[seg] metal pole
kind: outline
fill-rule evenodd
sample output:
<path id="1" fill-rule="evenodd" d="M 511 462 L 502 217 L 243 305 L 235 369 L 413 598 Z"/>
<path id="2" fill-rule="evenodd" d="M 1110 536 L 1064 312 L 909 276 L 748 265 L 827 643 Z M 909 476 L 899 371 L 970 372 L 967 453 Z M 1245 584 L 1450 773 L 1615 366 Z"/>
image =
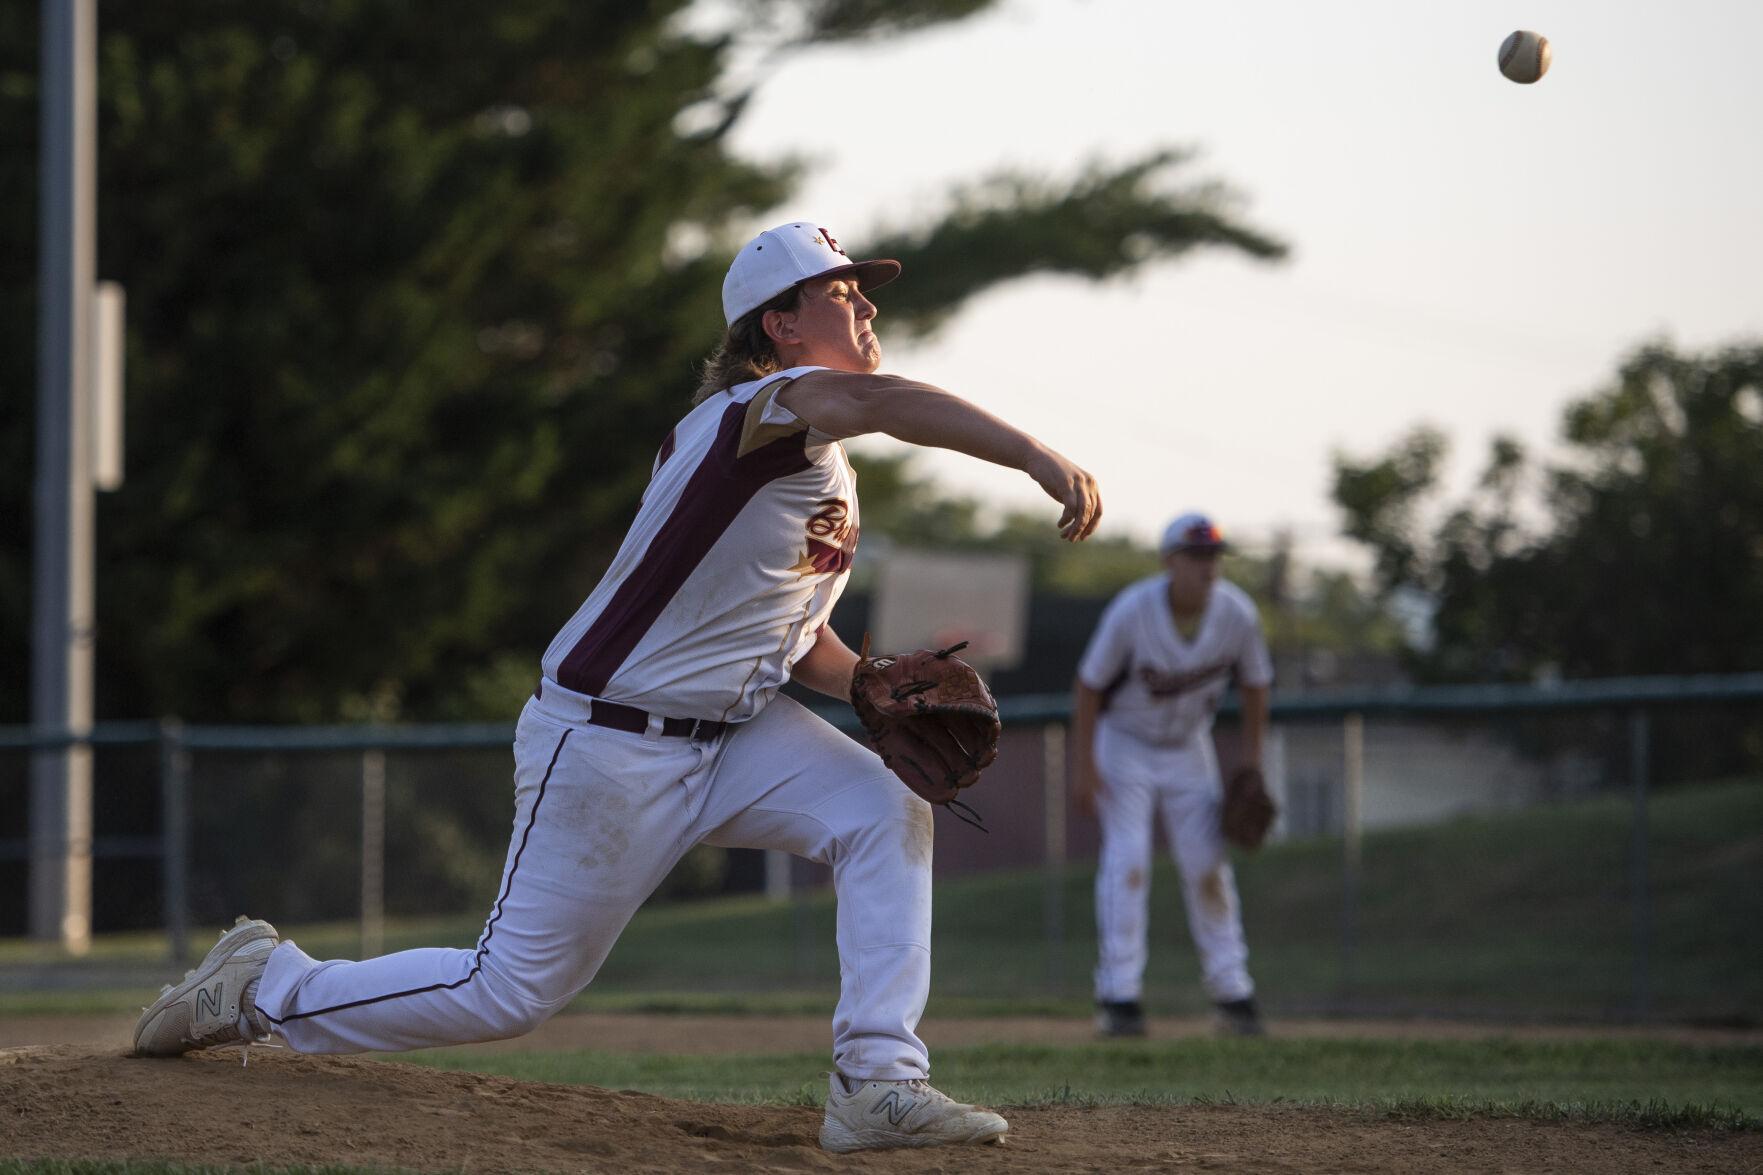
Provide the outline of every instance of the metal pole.
<path id="1" fill-rule="evenodd" d="M 1270 724 L 1264 734 L 1263 771 L 1267 788 L 1279 809 L 1269 833 L 1269 841 L 1290 840 L 1294 822 L 1291 812 L 1291 789 L 1287 773 L 1287 758 L 1283 727 Z"/>
<path id="2" fill-rule="evenodd" d="M 361 897 L 360 930 L 362 958 L 373 958 L 383 953 L 385 921 L 384 888 L 386 760 L 383 749 L 374 748 L 363 751 L 361 775 L 362 812 Z"/>
<path id="3" fill-rule="evenodd" d="M 122 486 L 124 474 L 124 380 L 126 341 L 126 293 L 119 283 L 106 281 L 95 284 L 92 311 L 91 395 L 89 405 L 92 416 L 92 484 L 96 491 L 114 491 Z"/>
<path id="4" fill-rule="evenodd" d="M 38 403 L 32 669 L 32 722 L 39 730 L 88 735 L 92 719 L 93 584 L 90 371 L 90 325 L 94 268 L 95 78 L 95 0 L 42 0 Z M 90 946 L 92 798 L 90 746 L 82 741 L 32 755 L 29 927 L 32 938 L 60 941 L 69 952 L 83 954 Z"/>
<path id="5" fill-rule="evenodd" d="M 1343 879 L 1342 944 L 1342 990 L 1350 995 L 1356 980 L 1357 914 L 1360 877 L 1364 746 L 1363 715 L 1355 713 L 1346 716 L 1343 723 Z"/>
<path id="6" fill-rule="evenodd" d="M 162 720 L 160 727 L 162 917 L 165 923 L 172 964 L 181 967 L 189 957 L 188 870 L 188 798 L 190 778 L 190 756 L 183 742 L 183 723 L 176 718 Z"/>
<path id="7" fill-rule="evenodd" d="M 791 855 L 783 850 L 769 849 L 763 850 L 764 872 L 764 892 L 768 901 L 780 904 L 789 901 L 793 889 L 792 874 L 793 868 Z"/>
<path id="8" fill-rule="evenodd" d="M 1634 1014 L 1644 1018 L 1650 1011 L 1650 959 L 1652 943 L 1652 915 L 1650 898 L 1649 835 L 1649 790 L 1650 718 L 1646 711 L 1637 708 L 1629 715 L 1630 767 L 1633 807 L 1630 865 L 1630 884 L 1633 927 L 1633 990 Z"/>
<path id="9" fill-rule="evenodd" d="M 1043 900 L 1046 984 L 1050 991 L 1059 991 L 1062 986 L 1065 936 L 1064 888 L 1067 854 L 1067 832 L 1066 727 L 1054 721 L 1042 727 L 1044 828 L 1043 870 L 1044 884 Z"/>

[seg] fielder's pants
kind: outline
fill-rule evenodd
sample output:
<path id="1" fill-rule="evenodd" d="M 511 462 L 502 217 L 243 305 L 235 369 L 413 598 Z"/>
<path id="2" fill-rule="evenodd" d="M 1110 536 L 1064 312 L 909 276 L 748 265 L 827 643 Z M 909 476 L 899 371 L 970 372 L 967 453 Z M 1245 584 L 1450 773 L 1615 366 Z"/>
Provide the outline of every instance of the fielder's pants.
<path id="1" fill-rule="evenodd" d="M 291 1048 L 306 1053 L 393 1051 L 516 1037 L 545 1021 L 591 981 L 630 917 L 686 851 L 698 843 L 785 851 L 832 866 L 842 990 L 834 1018 L 834 1061 L 839 1072 L 857 1079 L 907 1079 L 928 1076 L 928 1052 L 914 1033 L 929 993 L 931 809 L 890 774 L 875 755 L 786 697 L 778 696 L 753 719 L 710 741 L 616 731 L 583 723 L 585 700 L 548 682 L 522 714 L 516 737 L 515 815 L 511 842 L 495 903 L 475 949 L 417 949 L 365 961 L 315 961 L 287 941 L 273 951 L 255 1000 Z M 707 953 L 701 965 L 712 974 L 719 961 Z"/>
<path id="2" fill-rule="evenodd" d="M 1103 840 L 1095 887 L 1100 959 L 1094 975 L 1096 999 L 1108 1001 L 1139 1001 L 1148 954 L 1148 919 L 1154 816 L 1160 811 L 1181 879 L 1189 928 L 1199 956 L 1204 986 L 1213 1001 L 1228 1001 L 1249 997 L 1255 989 L 1246 967 L 1247 953 L 1235 880 L 1221 828 L 1222 788 L 1209 732 L 1200 731 L 1186 744 L 1158 747 L 1109 729 L 1105 718 L 1098 726 L 1094 754 L 1104 787 L 1096 802 Z"/>

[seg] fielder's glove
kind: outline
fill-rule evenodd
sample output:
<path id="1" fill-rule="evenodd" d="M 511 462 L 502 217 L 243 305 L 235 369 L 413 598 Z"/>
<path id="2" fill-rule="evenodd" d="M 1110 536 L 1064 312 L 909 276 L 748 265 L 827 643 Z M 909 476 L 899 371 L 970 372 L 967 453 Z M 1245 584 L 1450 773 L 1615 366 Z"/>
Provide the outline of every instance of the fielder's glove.
<path id="1" fill-rule="evenodd" d="M 896 656 L 868 657 L 869 639 L 865 636 L 851 684 L 851 700 L 870 742 L 885 763 L 911 790 L 933 804 L 950 805 L 959 817 L 965 807 L 956 798 L 959 792 L 977 782 L 983 769 L 995 760 L 1001 735 L 1001 725 L 995 701 L 975 669 L 952 655 L 966 645 L 966 641 L 941 651 L 921 650 Z"/>
<path id="2" fill-rule="evenodd" d="M 1267 791 L 1262 773 L 1257 767 L 1243 767 L 1234 773 L 1225 788 L 1222 812 L 1223 833 L 1227 840 L 1244 849 L 1255 849 L 1262 843 L 1277 814 L 1276 805 Z"/>

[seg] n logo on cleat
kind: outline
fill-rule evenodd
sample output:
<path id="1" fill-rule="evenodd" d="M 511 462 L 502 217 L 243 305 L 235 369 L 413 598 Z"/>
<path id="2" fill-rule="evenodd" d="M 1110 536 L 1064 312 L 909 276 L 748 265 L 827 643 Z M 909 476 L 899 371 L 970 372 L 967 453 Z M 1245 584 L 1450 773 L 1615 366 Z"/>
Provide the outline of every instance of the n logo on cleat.
<path id="1" fill-rule="evenodd" d="M 899 1126 L 907 1115 L 916 1107 L 916 1100 L 905 1098 L 897 1091 L 890 1091 L 875 1104 L 874 1111 L 886 1114 L 892 1126 Z"/>
<path id="2" fill-rule="evenodd" d="M 215 985 L 211 992 L 203 989 L 198 989 L 196 993 L 196 1007 L 198 1016 L 205 1014 L 215 1017 L 219 1017 L 221 1013 L 221 1004 L 224 982 Z"/>

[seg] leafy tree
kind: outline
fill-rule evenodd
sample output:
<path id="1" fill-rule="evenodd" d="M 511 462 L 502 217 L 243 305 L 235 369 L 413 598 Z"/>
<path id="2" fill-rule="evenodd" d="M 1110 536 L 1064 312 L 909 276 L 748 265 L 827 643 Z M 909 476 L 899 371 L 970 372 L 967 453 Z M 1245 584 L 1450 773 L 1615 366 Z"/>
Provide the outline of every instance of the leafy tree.
<path id="1" fill-rule="evenodd" d="M 906 545 L 936 545 L 964 551 L 1007 551 L 1027 556 L 1036 596 L 1064 604 L 1108 598 L 1129 584 L 1157 571 L 1160 562 L 1155 548 L 1122 536 L 1093 537 L 1080 547 L 1060 540 L 1040 513 L 1014 510 L 991 522 L 979 501 L 943 490 L 914 474 L 912 456 L 854 456 L 863 498 L 864 535 L 886 535 Z M 1389 657 L 1400 646 L 1399 627 L 1388 609 L 1345 571 L 1297 566 L 1288 535 L 1279 535 L 1266 553 L 1238 551 L 1230 556 L 1224 573 L 1256 599 L 1270 646 L 1306 680 L 1333 679 L 1309 664 L 1312 654 L 1328 654 L 1316 660 L 1336 662 L 1347 656 Z M 1060 683 L 1074 666 L 1061 666 L 1054 676 Z M 936 544 L 925 543 L 926 535 L 939 536 Z"/>
<path id="2" fill-rule="evenodd" d="M 1344 533 L 1371 548 L 1375 556 L 1377 581 L 1386 589 L 1413 582 L 1423 574 L 1421 566 L 1425 541 L 1418 512 L 1421 497 L 1433 489 L 1448 445 L 1443 433 L 1425 426 L 1414 429 L 1381 458 L 1361 465 L 1337 456 L 1333 497 L 1346 514 Z"/>
<path id="3" fill-rule="evenodd" d="M 804 165 L 794 158 L 740 159 L 727 147 L 769 54 L 901 35 L 987 10 L 988 0 L 747 0 L 723 30 L 679 0 L 538 0 L 410 5 L 377 0 L 164 0 L 150 5 L 107 0 L 100 5 L 99 272 L 129 288 L 129 482 L 99 503 L 99 714 L 265 720 L 503 715 L 531 678 L 533 657 L 602 569 L 637 503 L 655 446 L 679 413 L 720 326 L 718 293 L 725 260 L 755 221 L 790 195 Z M 1048 269 L 1101 279 L 1204 246 L 1273 259 L 1283 246 L 1241 222 L 1229 190 L 1176 182 L 1187 160 L 1163 149 L 1116 168 L 1094 167 L 1071 178 L 997 175 L 952 194 L 947 209 L 864 238 L 900 257 L 916 276 L 888 292 L 889 321 L 925 329 L 992 284 Z M 0 10 L 0 384 L 34 386 L 37 5 Z M 0 537 L 0 658 L 24 665 L 29 634 L 29 527 L 15 524 Z M 0 507 L 13 519 L 30 518 L 31 396 L 0 400 Z M 24 717 L 24 673 L 0 678 L 0 717 Z"/>
<path id="4" fill-rule="evenodd" d="M 1537 464 L 1511 439 L 1496 440 L 1480 484 L 1468 498 L 1448 509 L 1429 535 L 1421 520 L 1436 494 L 1445 441 L 1434 431 L 1419 428 L 1382 457 L 1363 462 L 1336 456 L 1334 497 L 1346 516 L 1346 532 L 1373 549 L 1381 589 L 1423 591 L 1436 606 L 1431 645 L 1410 651 L 1416 673 L 1433 680 L 1518 679 L 1555 671 L 1572 677 L 1755 670 L 1763 661 L 1763 426 L 1763 343 L 1687 355 L 1659 342 L 1641 347 L 1621 363 L 1612 385 L 1569 406 L 1562 417 L 1563 459 Z M 1523 493 L 1527 486 L 1538 490 L 1543 523 L 1527 527 Z"/>

